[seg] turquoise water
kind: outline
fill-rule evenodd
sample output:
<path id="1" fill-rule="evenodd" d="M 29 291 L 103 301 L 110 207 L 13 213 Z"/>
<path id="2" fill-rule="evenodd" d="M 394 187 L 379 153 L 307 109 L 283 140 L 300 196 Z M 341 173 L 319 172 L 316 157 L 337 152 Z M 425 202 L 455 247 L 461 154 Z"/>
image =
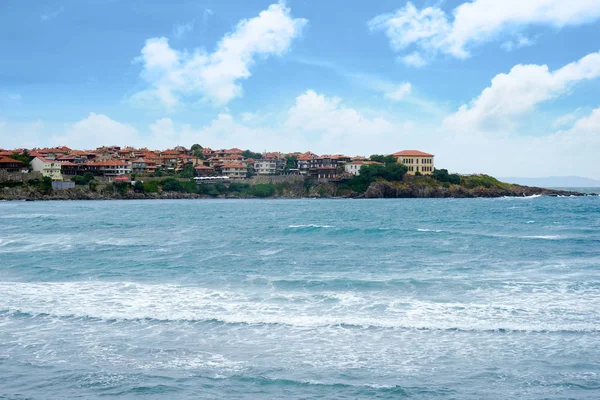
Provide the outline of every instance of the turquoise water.
<path id="1" fill-rule="evenodd" d="M 0 398 L 157 398 L 328 399 L 332 398 L 499 399 L 598 399 L 600 394 L 600 197 L 570 198 L 536 198 L 498 199 L 338 200 L 248 200 L 57 202 L 0 202 Z"/>

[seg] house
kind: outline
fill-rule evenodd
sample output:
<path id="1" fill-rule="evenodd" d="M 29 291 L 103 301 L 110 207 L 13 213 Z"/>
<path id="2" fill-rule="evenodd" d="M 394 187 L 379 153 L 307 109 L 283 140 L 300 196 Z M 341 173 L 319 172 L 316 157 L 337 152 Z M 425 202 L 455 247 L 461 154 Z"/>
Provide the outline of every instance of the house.
<path id="1" fill-rule="evenodd" d="M 337 167 L 333 166 L 324 166 L 322 167 L 314 167 L 309 170 L 309 175 L 311 178 L 324 179 L 335 179 L 340 178 L 337 171 Z"/>
<path id="2" fill-rule="evenodd" d="M 215 170 L 213 167 L 202 165 L 197 165 L 194 167 L 195 171 L 195 175 L 200 177 L 204 177 L 211 176 L 215 175 Z"/>
<path id="3" fill-rule="evenodd" d="M 132 173 L 137 174 L 142 174 L 146 172 L 146 160 L 143 158 L 137 158 L 139 159 L 134 159 L 131 163 L 131 165 Z"/>
<path id="4" fill-rule="evenodd" d="M 383 165 L 382 163 L 371 161 L 351 161 L 353 162 L 349 162 L 344 165 L 344 169 L 346 173 L 356 176 L 360 175 L 360 170 L 363 165 L 375 165 L 373 164 Z"/>
<path id="5" fill-rule="evenodd" d="M 228 163 L 221 166 L 221 170 L 222 174 L 229 177 L 233 179 L 243 179 L 247 178 L 248 168 L 246 165 L 238 163 Z"/>
<path id="6" fill-rule="evenodd" d="M 3 170 L 9 172 L 19 172 L 25 169 L 27 169 L 26 168 L 23 162 L 16 160 L 6 156 L 0 156 L 0 170 Z"/>
<path id="7" fill-rule="evenodd" d="M 310 168 L 310 163 L 313 158 L 313 155 L 309 154 L 302 154 L 297 156 L 297 168 L 301 171 L 308 171 Z"/>
<path id="8" fill-rule="evenodd" d="M 101 161 L 89 162 L 85 165 L 89 171 L 101 176 L 110 177 L 120 176 L 123 175 L 127 175 L 131 173 L 131 167 L 129 163 L 119 160 L 107 160 Z"/>
<path id="9" fill-rule="evenodd" d="M 278 158 L 272 157 L 274 158 L 265 158 L 259 159 L 254 161 L 254 170 L 257 175 L 278 175 L 282 173 L 284 169 L 285 165 L 285 160 Z"/>
<path id="10" fill-rule="evenodd" d="M 43 157 L 35 157 L 30 163 L 33 171 L 40 172 L 44 177 L 48 177 L 54 180 L 63 180 L 61 163 L 54 160 L 50 160 Z"/>
<path id="11" fill-rule="evenodd" d="M 72 176 L 79 175 L 82 171 L 81 164 L 79 164 L 69 161 L 60 161 L 61 171 L 62 175 L 74 175 Z"/>
<path id="12" fill-rule="evenodd" d="M 397 158 L 398 163 L 405 164 L 408 168 L 408 174 L 414 175 L 418 172 L 424 175 L 431 175 L 434 170 L 434 155 L 416 150 L 405 150 L 393 154 L 393 156 Z"/>

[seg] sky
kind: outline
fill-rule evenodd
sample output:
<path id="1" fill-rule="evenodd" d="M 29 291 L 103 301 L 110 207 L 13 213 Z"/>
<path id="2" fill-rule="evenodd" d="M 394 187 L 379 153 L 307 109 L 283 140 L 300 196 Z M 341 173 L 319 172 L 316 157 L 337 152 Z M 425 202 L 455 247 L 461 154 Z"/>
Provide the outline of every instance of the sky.
<path id="1" fill-rule="evenodd" d="M 498 176 L 529 177 L 578 175 L 600 180 L 600 0 L 438 0 L 434 1 L 372 0 L 286 0 L 0 0 L 0 149 L 64 145 L 85 150 L 104 145 L 128 145 L 158 149 L 198 143 L 206 147 L 354 155 L 387 154 L 406 149 L 416 149 L 436 154 L 436 167 L 460 173 L 486 173 Z"/>

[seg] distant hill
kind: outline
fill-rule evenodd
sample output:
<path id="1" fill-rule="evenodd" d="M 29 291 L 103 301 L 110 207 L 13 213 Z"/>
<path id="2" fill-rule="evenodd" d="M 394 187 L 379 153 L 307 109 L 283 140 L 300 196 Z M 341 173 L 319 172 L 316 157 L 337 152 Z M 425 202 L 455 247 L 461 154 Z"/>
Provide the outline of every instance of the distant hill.
<path id="1" fill-rule="evenodd" d="M 577 188 L 600 187 L 600 180 L 596 180 L 588 178 L 576 176 L 560 176 L 556 177 L 529 178 L 521 177 L 513 177 L 497 178 L 504 182 L 528 186 L 532 186 L 548 188 L 566 187 Z"/>

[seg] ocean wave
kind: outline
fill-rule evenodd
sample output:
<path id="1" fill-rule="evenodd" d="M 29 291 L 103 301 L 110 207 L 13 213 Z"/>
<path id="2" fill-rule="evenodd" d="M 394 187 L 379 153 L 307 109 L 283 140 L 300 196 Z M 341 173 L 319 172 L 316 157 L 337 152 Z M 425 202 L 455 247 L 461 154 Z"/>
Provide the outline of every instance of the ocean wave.
<path id="1" fill-rule="evenodd" d="M 416 299 L 409 295 L 387 295 L 352 292 L 335 293 L 327 292 L 310 293 L 294 292 L 247 293 L 170 285 L 152 285 L 129 283 L 81 282 L 33 284 L 3 281 L 0 285 L 0 301 L 4 314 L 12 317 L 57 318 L 86 318 L 110 321 L 136 321 L 237 324 L 242 325 L 274 325 L 309 328 L 319 327 L 364 328 L 505 332 L 596 332 L 599 312 L 591 298 L 598 295 L 598 289 L 585 286 L 583 291 L 561 292 L 549 287 L 543 292 L 499 289 L 505 294 L 498 296 L 497 291 L 485 297 L 473 291 L 473 303 L 428 301 Z"/>
<path id="2" fill-rule="evenodd" d="M 541 235 L 535 236 L 520 236 L 520 238 L 527 239 L 531 239 L 550 240 L 559 240 L 564 239 L 564 237 L 557 235 Z"/>
<path id="3" fill-rule="evenodd" d="M 317 316 L 312 316 L 308 319 L 295 317 L 280 321 L 267 318 L 262 319 L 214 317 L 199 318 L 180 318 L 176 319 L 168 318 L 138 317 L 106 317 L 70 314 L 59 315 L 46 313 L 25 312 L 20 310 L 6 309 L 0 309 L 0 317 L 5 317 L 17 319 L 40 319 L 88 322 L 125 323 L 138 323 L 142 324 L 157 323 L 173 323 L 202 324 L 228 326 L 275 326 L 301 328 L 328 328 L 346 330 L 382 329 L 404 331 L 419 331 L 469 333 L 529 333 L 552 334 L 579 334 L 600 333 L 600 327 L 590 324 L 583 326 L 563 326 L 555 327 L 503 325 L 496 326 L 490 325 L 472 326 L 447 325 L 447 326 L 427 324 L 388 323 L 380 320 L 349 320 L 330 318 L 321 318 Z"/>
<path id="4" fill-rule="evenodd" d="M 419 232 L 431 232 L 440 233 L 444 231 L 442 230 L 426 229 L 420 228 L 416 230 Z"/>
<path id="5" fill-rule="evenodd" d="M 335 228 L 335 226 L 328 225 L 308 224 L 300 224 L 298 225 L 289 225 L 288 228 L 299 229 L 305 229 L 309 228 L 324 229 Z"/>

